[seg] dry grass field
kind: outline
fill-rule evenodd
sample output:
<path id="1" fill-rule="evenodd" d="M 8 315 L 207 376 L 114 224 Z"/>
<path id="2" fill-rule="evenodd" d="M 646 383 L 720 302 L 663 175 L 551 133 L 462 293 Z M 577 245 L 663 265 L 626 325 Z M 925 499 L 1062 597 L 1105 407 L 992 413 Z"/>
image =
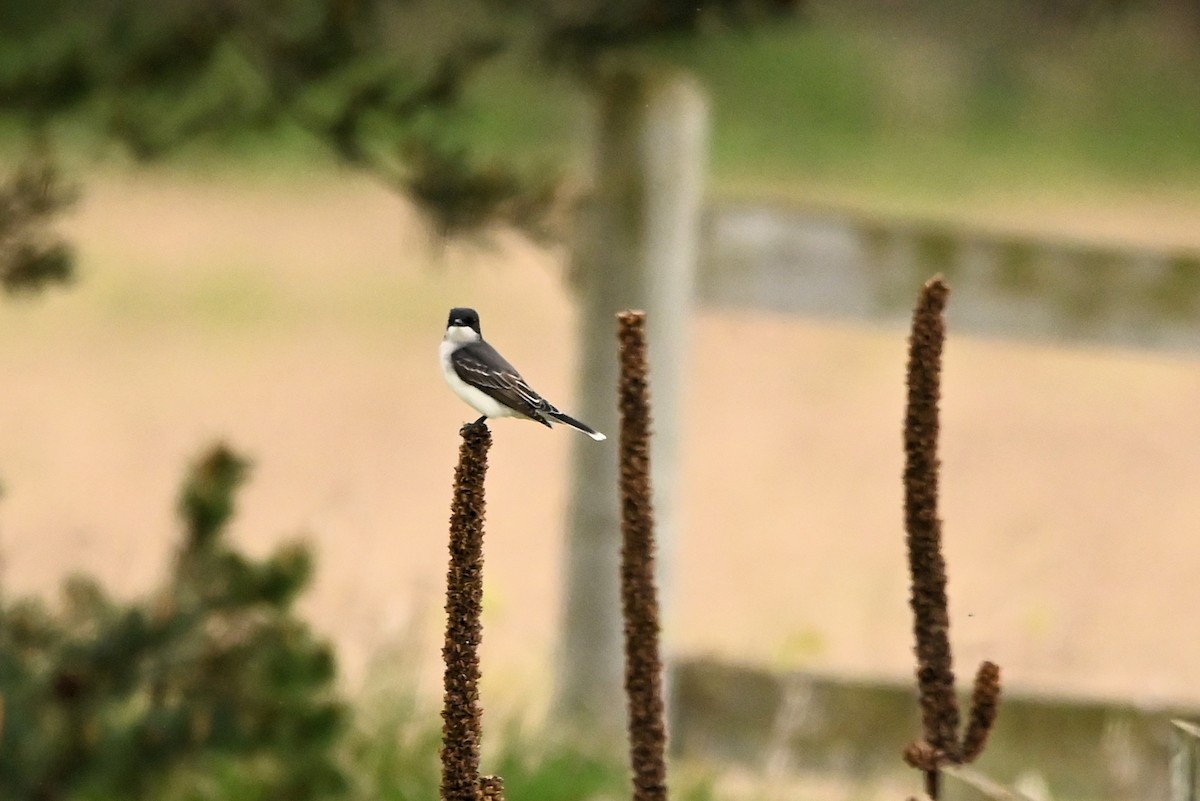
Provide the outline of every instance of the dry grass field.
<path id="1" fill-rule="evenodd" d="M 444 388 L 434 355 L 450 305 L 478 306 L 488 334 L 548 396 L 571 409 L 574 311 L 561 282 L 562 257 L 505 235 L 493 246 L 437 246 L 404 205 L 370 183 L 327 176 L 257 183 L 152 174 L 98 176 L 66 229 L 79 245 L 81 278 L 72 289 L 0 302 L 0 578 L 7 593 L 50 592 L 66 572 L 90 570 L 123 593 L 147 589 L 174 545 L 174 495 L 186 461 L 214 438 L 224 438 L 255 460 L 234 535 L 257 553 L 294 534 L 311 537 L 319 556 L 318 575 L 304 606 L 317 627 L 337 640 L 348 680 L 355 683 L 379 647 L 413 635 L 436 666 L 449 492 L 460 424 L 472 416 Z M 1200 648 L 1191 611 L 1200 607 L 1200 361 L 1140 352 L 1075 350 L 958 338 L 951 330 L 944 390 L 944 501 L 955 646 L 964 666 L 988 656 L 1004 665 L 1010 688 L 1200 703 Z M 862 675 L 908 676 L 912 670 L 899 486 L 905 331 L 707 311 L 695 319 L 680 540 L 672 545 L 670 649 Z M 552 666 L 570 432 L 503 420 L 496 424 L 488 502 L 485 693 L 525 701 L 541 699 Z M 1154 211 L 1094 209 L 1095 229 L 1110 239 L 1152 217 L 1166 241 L 1196 245 L 1195 215 Z M 1087 233 L 1087 215 L 1060 214 L 1066 231 Z M 1046 222 L 1049 214 L 1015 208 L 1010 219 Z"/>

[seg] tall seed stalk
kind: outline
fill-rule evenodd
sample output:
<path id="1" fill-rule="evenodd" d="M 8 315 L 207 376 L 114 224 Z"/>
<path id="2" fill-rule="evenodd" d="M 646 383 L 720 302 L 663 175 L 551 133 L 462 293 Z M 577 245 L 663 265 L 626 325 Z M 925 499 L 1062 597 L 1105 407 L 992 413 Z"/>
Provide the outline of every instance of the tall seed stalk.
<path id="1" fill-rule="evenodd" d="M 950 649 L 946 567 L 941 550 L 941 521 L 938 516 L 938 444 L 941 359 L 945 336 L 944 311 L 949 289 L 939 275 L 923 285 L 913 316 L 907 374 L 907 404 L 904 427 L 905 468 L 904 473 L 904 506 L 909 565 L 912 584 L 910 603 L 913 608 L 917 680 L 923 723 L 923 739 L 908 746 L 903 755 L 908 764 L 924 772 L 926 794 L 936 801 L 940 794 L 940 766 L 972 762 L 982 753 L 996 716 L 1001 687 L 999 666 L 983 661 L 976 674 L 969 721 L 964 736 L 959 740 L 960 717 Z"/>
<path id="2" fill-rule="evenodd" d="M 503 801 L 503 787 L 499 777 L 480 777 L 481 710 L 478 687 L 480 672 L 478 649 L 482 638 L 483 538 L 485 510 L 484 480 L 487 469 L 487 456 L 492 440 L 487 424 L 467 424 L 460 429 L 462 440 L 454 481 L 454 493 L 451 508 L 446 610 L 447 624 L 443 655 L 445 664 L 444 689 L 441 800 L 449 801 Z"/>
<path id="3" fill-rule="evenodd" d="M 625 652 L 625 687 L 628 703 L 628 729 L 634 801 L 667 801 L 665 752 L 666 738 L 663 691 L 663 668 L 659 648 L 659 610 L 655 577 L 654 519 L 650 473 L 650 427 L 651 421 L 646 340 L 646 314 L 640 311 L 627 311 L 617 315 L 620 358 L 619 403 L 621 420 L 619 441 L 620 489 L 622 524 L 621 583 Z"/>

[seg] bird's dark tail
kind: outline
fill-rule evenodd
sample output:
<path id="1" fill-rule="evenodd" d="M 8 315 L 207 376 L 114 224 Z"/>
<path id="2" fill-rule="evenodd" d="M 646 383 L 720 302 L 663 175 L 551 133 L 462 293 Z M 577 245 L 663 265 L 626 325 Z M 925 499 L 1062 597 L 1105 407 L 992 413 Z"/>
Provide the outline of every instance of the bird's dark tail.
<path id="1" fill-rule="evenodd" d="M 549 419 L 561 423 L 577 430 L 585 434 L 594 440 L 598 441 L 602 441 L 606 439 L 605 435 L 593 429 L 584 423 L 556 410 L 551 411 L 541 411 L 542 415 Z"/>

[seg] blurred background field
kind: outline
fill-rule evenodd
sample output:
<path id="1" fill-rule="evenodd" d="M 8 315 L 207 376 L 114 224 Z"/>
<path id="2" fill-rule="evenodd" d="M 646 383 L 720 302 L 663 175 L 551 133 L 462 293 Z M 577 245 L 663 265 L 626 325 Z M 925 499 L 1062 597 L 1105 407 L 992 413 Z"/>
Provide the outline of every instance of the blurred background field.
<path id="1" fill-rule="evenodd" d="M 569 242 L 535 242 L 511 229 L 445 241 L 413 205 L 373 179 L 340 165 L 310 135 L 286 125 L 200 137 L 151 165 L 136 164 L 101 131 L 102 108 L 90 107 L 55 125 L 61 156 L 83 193 L 57 230 L 78 249 L 74 283 L 0 301 L 0 584 L 6 597 L 53 594 L 66 574 L 84 570 L 121 598 L 149 591 L 177 546 L 174 502 L 183 466 L 210 440 L 226 438 L 254 463 L 230 534 L 253 555 L 299 533 L 313 541 L 317 568 L 299 609 L 336 647 L 339 689 L 356 698 L 384 654 L 423 700 L 437 697 L 446 521 L 458 426 L 473 416 L 445 390 L 433 355 L 451 305 L 477 306 L 488 335 L 547 396 L 572 410 L 578 357 L 576 300 L 568 283 Z M 888 220 L 914 220 L 1093 244 L 1200 250 L 1200 10 L 1186 2 L 808 3 L 794 22 L 655 42 L 634 54 L 643 63 L 691 70 L 712 99 L 709 206 L 745 201 Z M 1189 628 L 1197 602 L 1200 364 L 1192 353 L 979 338 L 950 330 L 944 390 L 942 497 L 956 656 L 964 666 L 996 658 L 1014 694 L 1200 708 L 1200 647 Z M 894 325 L 700 307 L 690 323 L 678 539 L 665 578 L 668 652 L 865 681 L 909 681 L 912 665 L 899 480 L 906 330 Z M 499 720 L 538 720 L 552 699 L 572 434 L 506 421 L 497 423 L 489 484 L 483 692 L 496 742 L 510 742 Z M 503 155 L 533 173 L 564 165 L 566 185 L 580 187 L 588 153 L 588 100 L 568 78 L 536 79 L 514 58 L 481 75 L 447 130 L 475 152 Z M 893 791 L 820 779 L 798 791 L 826 799 Z M 717 791 L 771 796 L 759 773 L 722 774 Z M 2 149 L 14 162 L 24 147 L 21 120 L 8 115 Z M 571 796 L 619 794 L 608 778 Z M 437 720 L 425 740 L 410 747 L 432 759 Z M 431 30 L 450 25 L 445 9 L 428 12 Z M 163 99 L 165 109 L 200 101 L 183 96 Z M 392 798 L 436 792 L 412 786 Z"/>
<path id="2" fill-rule="evenodd" d="M 311 533 L 321 559 L 310 611 L 339 642 L 350 677 L 374 649 L 417 619 L 436 638 L 445 544 L 441 541 L 457 430 L 465 410 L 447 401 L 432 355 L 446 308 L 469 294 L 491 310 L 487 335 L 532 363 L 524 369 L 550 397 L 571 397 L 572 321 L 557 256 L 514 239 L 491 252 L 463 245 L 437 250 L 405 207 L 367 183 L 302 184 L 302 191 L 141 175 L 95 181 L 71 227 L 88 271 L 71 290 L 6 304 L 3 353 L 15 380 L 5 394 L 5 584 L 10 591 L 49 590 L 71 568 L 91 570 L 128 591 L 144 587 L 169 554 L 177 471 L 199 444 L 222 436 L 252 454 L 256 467 L 234 530 L 263 547 L 284 534 Z M 946 514 L 961 645 L 970 643 L 976 608 L 989 610 L 971 648 L 1025 654 L 1024 682 L 1050 685 L 1061 660 L 1089 659 L 1093 692 L 1166 692 L 1188 698 L 1189 638 L 1175 639 L 1174 597 L 1155 590 L 1178 570 L 1178 593 L 1191 592 L 1190 473 L 1200 372 L 1189 359 L 1144 353 L 1064 349 L 959 338 L 950 344 L 946 381 Z M 906 589 L 898 517 L 904 331 L 706 311 L 698 316 L 686 423 L 685 532 L 671 580 L 682 604 L 668 634 L 675 647 L 869 673 L 907 671 Z M 498 649 L 487 679 L 526 692 L 548 679 L 564 500 L 567 436 L 532 436 L 527 426 L 501 422 L 492 473 L 489 649 Z M 1154 664 L 1181 681 L 1155 690 Z M 1139 598 L 1150 607 L 1122 623 L 1120 614 Z M 1095 592 L 1086 608 L 1073 599 Z"/>

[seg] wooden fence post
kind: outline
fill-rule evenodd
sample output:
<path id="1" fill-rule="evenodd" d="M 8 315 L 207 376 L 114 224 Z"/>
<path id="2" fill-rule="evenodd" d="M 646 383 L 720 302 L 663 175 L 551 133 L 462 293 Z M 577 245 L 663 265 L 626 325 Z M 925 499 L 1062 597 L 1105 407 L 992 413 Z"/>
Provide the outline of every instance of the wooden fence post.
<path id="1" fill-rule="evenodd" d="M 1200 775 L 1198 775 L 1198 761 L 1200 746 L 1200 726 L 1183 720 L 1172 720 L 1171 801 L 1200 801 Z"/>
<path id="2" fill-rule="evenodd" d="M 615 313 L 632 307 L 646 311 L 654 404 L 657 409 L 652 464 L 660 548 L 660 584 L 666 597 L 677 508 L 676 495 L 686 349 L 697 257 L 708 122 L 707 101 L 697 85 L 684 74 L 619 69 L 597 80 L 592 188 L 580 216 L 572 268 L 579 305 L 580 366 L 576 404 L 580 416 L 611 436 L 617 430 Z M 619 535 L 616 450 L 612 440 L 603 447 L 581 439 L 575 443 L 564 571 L 564 598 L 560 631 L 555 711 L 558 721 L 586 728 L 590 737 L 620 739 L 623 724 L 620 602 L 618 593 Z"/>

